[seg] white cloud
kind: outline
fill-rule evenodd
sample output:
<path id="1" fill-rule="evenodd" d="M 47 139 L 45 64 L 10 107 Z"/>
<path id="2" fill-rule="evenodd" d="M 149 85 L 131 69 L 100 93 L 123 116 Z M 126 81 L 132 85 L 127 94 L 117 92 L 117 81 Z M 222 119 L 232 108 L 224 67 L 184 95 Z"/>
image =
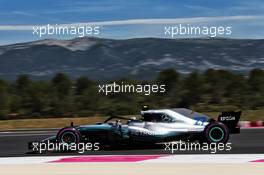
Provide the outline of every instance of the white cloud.
<path id="1" fill-rule="evenodd" d="M 60 24 L 57 26 L 82 26 L 86 25 L 101 26 L 111 26 L 132 25 L 146 25 L 167 24 L 180 24 L 178 23 L 185 24 L 197 23 L 216 22 L 233 22 L 240 21 L 259 20 L 263 20 L 264 16 L 218 16 L 214 17 L 203 17 L 183 18 L 179 18 L 151 19 L 137 19 L 121 20 L 111 21 L 91 22 L 74 23 L 64 24 Z M 37 26 L 35 25 L 0 25 L 0 30 L 11 31 L 28 30 L 32 30 L 33 26 Z"/>

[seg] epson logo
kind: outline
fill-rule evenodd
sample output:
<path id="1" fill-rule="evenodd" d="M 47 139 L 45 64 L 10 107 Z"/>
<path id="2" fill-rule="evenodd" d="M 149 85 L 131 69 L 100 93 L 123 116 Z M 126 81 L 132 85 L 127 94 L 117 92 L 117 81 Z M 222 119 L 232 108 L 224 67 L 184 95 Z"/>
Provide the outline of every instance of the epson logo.
<path id="1" fill-rule="evenodd" d="M 233 116 L 223 116 L 225 117 L 220 117 L 220 120 L 223 121 L 230 121 L 235 120 L 235 117 Z"/>

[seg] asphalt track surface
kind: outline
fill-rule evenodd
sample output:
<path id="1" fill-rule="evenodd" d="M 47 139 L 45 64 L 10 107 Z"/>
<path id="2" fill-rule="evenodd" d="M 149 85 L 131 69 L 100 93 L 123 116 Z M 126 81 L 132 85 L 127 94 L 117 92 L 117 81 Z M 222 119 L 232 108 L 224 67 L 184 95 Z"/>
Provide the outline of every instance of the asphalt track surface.
<path id="1" fill-rule="evenodd" d="M 41 131 L 18 131 L 4 132 L 0 132 L 0 157 L 9 157 L 32 156 L 40 156 L 40 154 L 34 154 L 30 153 L 27 148 L 28 142 L 33 141 L 40 140 L 48 137 L 53 135 L 57 132 L 53 130 L 43 130 Z M 232 144 L 232 149 L 229 151 L 219 151 L 216 153 L 225 154 L 259 154 L 264 153 L 264 128 L 251 128 L 249 129 L 242 129 L 240 134 L 231 135 L 230 141 Z M 126 155 L 159 154 L 171 154 L 171 152 L 165 150 L 165 145 L 160 145 L 151 147 L 142 148 L 144 147 L 130 148 L 126 148 L 111 150 L 92 151 L 88 151 L 83 154 L 88 155 Z M 210 154 L 210 151 L 177 151 L 173 154 Z M 45 156 L 66 155 L 81 154 L 75 153 L 56 153 L 52 152 L 54 153 L 42 154 L 41 155 Z"/>

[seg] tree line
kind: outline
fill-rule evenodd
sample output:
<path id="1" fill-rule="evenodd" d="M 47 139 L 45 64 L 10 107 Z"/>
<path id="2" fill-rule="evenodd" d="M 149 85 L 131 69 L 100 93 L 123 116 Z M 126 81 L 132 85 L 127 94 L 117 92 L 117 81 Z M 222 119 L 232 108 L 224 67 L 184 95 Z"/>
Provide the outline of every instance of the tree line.
<path id="1" fill-rule="evenodd" d="M 160 72 L 156 80 L 144 81 L 129 79 L 122 79 L 114 81 L 116 82 L 122 82 L 130 84 L 140 84 L 149 83 L 164 84 L 166 88 L 166 92 L 157 94 L 147 95 L 136 93 L 122 93 L 105 95 L 98 93 L 98 87 L 99 81 L 93 81 L 86 77 L 82 77 L 72 80 L 65 74 L 59 73 L 50 80 L 42 81 L 34 81 L 27 75 L 20 75 L 15 82 L 11 82 L 0 80 L 0 119 L 21 118 L 58 117 L 85 117 L 97 115 L 101 116 L 117 114 L 118 115 L 137 114 L 143 105 L 148 105 L 154 108 L 167 108 L 186 107 L 201 111 L 214 111 L 243 109 L 261 109 L 264 105 L 264 71 L 259 69 L 254 69 L 247 75 L 236 74 L 225 70 L 216 70 L 210 69 L 204 72 L 195 71 L 189 74 L 185 75 L 179 73 L 173 69 L 167 69 Z"/>

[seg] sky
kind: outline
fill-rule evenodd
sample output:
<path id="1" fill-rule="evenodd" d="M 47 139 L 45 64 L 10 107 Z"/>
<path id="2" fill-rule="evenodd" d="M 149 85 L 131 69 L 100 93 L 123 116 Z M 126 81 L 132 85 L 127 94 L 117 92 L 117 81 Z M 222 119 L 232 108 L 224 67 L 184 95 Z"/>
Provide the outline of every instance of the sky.
<path id="1" fill-rule="evenodd" d="M 93 23 L 102 25 L 102 29 L 100 37 L 104 38 L 123 39 L 130 38 L 153 37 L 164 37 L 163 34 L 164 25 L 176 24 L 183 21 L 191 25 L 209 25 L 207 26 L 217 25 L 232 26 L 233 33 L 230 37 L 235 38 L 239 38 L 264 39 L 264 0 L 224 0 L 220 1 L 204 0 L 111 0 L 47 0 L 0 0 L 0 45 L 31 41 L 41 39 L 36 36 L 32 35 L 32 26 L 36 25 L 57 24 L 79 24 L 77 23 L 89 24 Z M 52 38 L 65 39 L 65 36 L 52 36 Z"/>

